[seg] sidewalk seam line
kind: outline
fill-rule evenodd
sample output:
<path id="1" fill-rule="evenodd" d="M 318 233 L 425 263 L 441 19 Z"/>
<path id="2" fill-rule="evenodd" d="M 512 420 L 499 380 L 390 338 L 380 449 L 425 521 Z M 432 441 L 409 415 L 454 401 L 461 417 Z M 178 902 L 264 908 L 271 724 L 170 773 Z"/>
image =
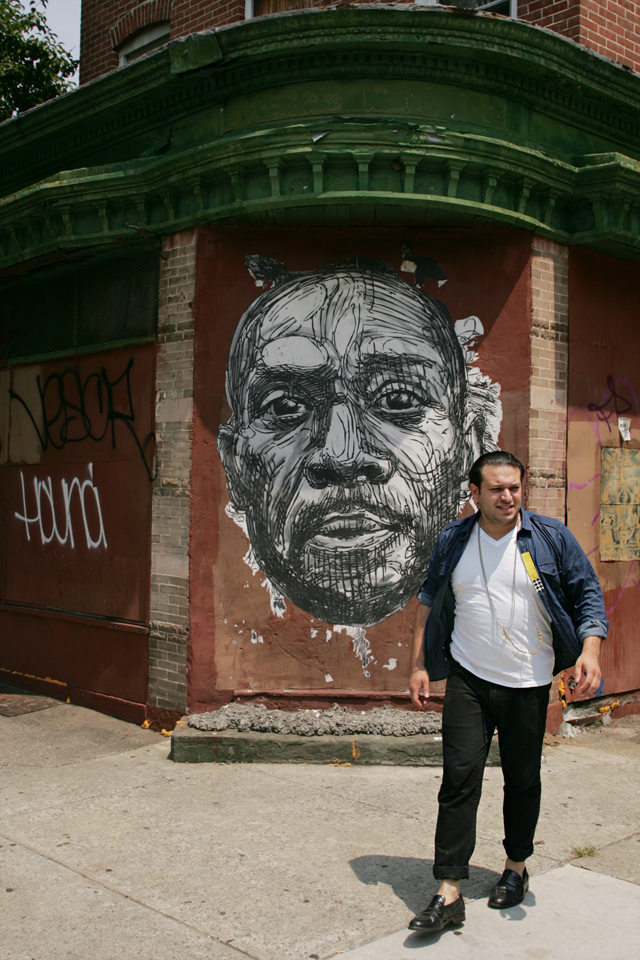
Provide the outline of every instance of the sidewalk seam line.
<path id="1" fill-rule="evenodd" d="M 40 857 L 92 883 L 100 886 L 107 891 L 130 901 L 186 928 L 209 940 L 222 944 L 228 949 L 243 957 L 248 957 L 252 960 L 257 960 L 254 955 L 241 950 L 195 926 L 160 910 L 129 894 L 110 886 L 102 881 L 39 850 L 24 841 L 17 840 L 0 833 L 0 837 L 9 843 L 19 846 Z"/>

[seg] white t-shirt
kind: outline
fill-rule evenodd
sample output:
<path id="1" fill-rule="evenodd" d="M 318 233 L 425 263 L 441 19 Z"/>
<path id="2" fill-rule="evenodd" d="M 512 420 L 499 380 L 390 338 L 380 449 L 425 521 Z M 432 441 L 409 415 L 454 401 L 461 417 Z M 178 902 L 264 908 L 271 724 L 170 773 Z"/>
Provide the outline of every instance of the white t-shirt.
<path id="1" fill-rule="evenodd" d="M 473 674 L 485 680 L 511 687 L 528 687 L 542 685 L 551 682 L 554 660 L 550 618 L 526 571 L 516 543 L 517 527 L 497 541 L 486 534 L 476 522 L 463 554 L 452 575 L 452 586 L 456 601 L 454 628 L 451 643 L 451 653 L 454 659 Z M 478 545 L 478 535 L 481 539 L 482 555 L 491 599 L 500 624 L 496 622 L 490 606 L 480 564 Z M 510 626 L 515 562 L 515 600 L 513 618 Z M 538 627 L 542 635 L 542 642 L 537 653 L 531 656 L 538 646 Z M 502 627 L 506 630 L 514 645 L 505 637 Z"/>

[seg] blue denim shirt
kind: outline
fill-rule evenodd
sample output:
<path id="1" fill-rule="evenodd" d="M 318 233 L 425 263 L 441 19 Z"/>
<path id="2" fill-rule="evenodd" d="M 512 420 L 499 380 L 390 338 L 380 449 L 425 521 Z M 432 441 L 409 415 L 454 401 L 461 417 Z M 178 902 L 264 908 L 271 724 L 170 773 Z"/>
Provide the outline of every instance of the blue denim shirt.
<path id="1" fill-rule="evenodd" d="M 543 588 L 539 594 L 551 619 L 555 657 L 554 674 L 575 664 L 581 652 L 584 639 L 591 635 L 607 637 L 608 627 L 602 590 L 591 564 L 575 538 L 562 522 L 521 509 L 521 528 L 516 537 L 521 554 L 529 551 L 539 574 Z M 443 680 L 448 674 L 449 649 L 454 620 L 455 600 L 451 584 L 451 575 L 462 555 L 480 513 L 477 513 L 444 526 L 433 551 L 426 579 L 418 595 L 420 601 L 431 608 L 425 631 L 425 666 L 432 680 Z"/>

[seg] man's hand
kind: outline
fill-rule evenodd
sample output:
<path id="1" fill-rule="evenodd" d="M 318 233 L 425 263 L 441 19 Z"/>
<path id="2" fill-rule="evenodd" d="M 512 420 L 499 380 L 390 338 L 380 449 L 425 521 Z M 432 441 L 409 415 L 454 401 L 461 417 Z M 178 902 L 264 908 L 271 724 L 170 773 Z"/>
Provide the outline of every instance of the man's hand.
<path id="1" fill-rule="evenodd" d="M 599 653 L 601 638 L 596 636 L 589 636 L 584 640 L 582 653 L 576 662 L 574 670 L 574 678 L 576 682 L 575 692 L 579 695 L 592 694 L 597 690 L 601 683 L 602 675 L 599 663 Z"/>
<path id="2" fill-rule="evenodd" d="M 425 668 L 424 651 L 424 636 L 425 628 L 431 608 L 419 602 L 417 606 L 414 622 L 411 663 L 411 670 L 409 687 L 412 703 L 419 709 L 425 709 L 429 693 L 429 675 Z"/>
<path id="3" fill-rule="evenodd" d="M 429 696 L 429 675 L 425 669 L 416 669 L 411 672 L 409 686 L 412 703 L 419 709 L 424 710 Z"/>

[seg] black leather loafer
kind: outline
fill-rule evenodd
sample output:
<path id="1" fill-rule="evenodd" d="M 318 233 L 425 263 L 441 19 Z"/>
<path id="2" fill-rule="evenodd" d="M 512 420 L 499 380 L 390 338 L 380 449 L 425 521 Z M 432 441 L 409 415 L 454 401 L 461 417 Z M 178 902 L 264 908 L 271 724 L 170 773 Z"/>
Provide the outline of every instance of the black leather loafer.
<path id="1" fill-rule="evenodd" d="M 409 929 L 421 932 L 436 932 L 443 929 L 447 925 L 451 923 L 462 923 L 465 919 L 465 909 L 462 895 L 451 904 L 445 906 L 445 897 L 436 894 L 425 909 L 409 922 Z"/>
<path id="2" fill-rule="evenodd" d="M 517 872 L 509 869 L 505 870 L 490 897 L 488 903 L 489 908 L 502 909 L 511 907 L 520 904 L 529 888 L 529 878 L 525 867 L 522 879 Z"/>

